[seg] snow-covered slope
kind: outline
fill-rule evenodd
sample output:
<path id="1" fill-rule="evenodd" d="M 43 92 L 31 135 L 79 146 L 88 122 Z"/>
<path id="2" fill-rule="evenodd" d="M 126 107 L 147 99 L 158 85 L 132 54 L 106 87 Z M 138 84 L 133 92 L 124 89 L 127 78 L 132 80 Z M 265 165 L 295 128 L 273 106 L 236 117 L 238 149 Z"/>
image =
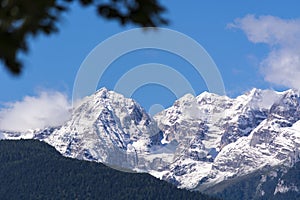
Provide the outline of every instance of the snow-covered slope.
<path id="1" fill-rule="evenodd" d="M 280 93 L 268 90 L 253 89 L 249 92 L 234 99 L 223 96 L 219 96 L 214 94 L 204 93 L 196 97 L 188 95 L 179 100 L 170 108 L 158 114 L 155 118 L 157 120 L 159 127 L 165 134 L 164 142 L 169 142 L 173 139 L 179 141 L 180 152 L 173 163 L 165 171 L 155 175 L 174 183 L 181 187 L 191 189 L 197 187 L 202 190 L 222 181 L 250 173 L 267 165 L 278 165 L 287 162 L 292 165 L 289 161 L 296 159 L 299 148 L 298 144 L 298 140 L 300 136 L 300 130 L 295 123 L 299 120 L 299 96 L 297 92 L 292 90 Z"/>
<path id="2" fill-rule="evenodd" d="M 188 94 L 176 101 L 173 106 L 158 114 L 152 119 L 138 103 L 112 91 L 102 88 L 94 94 L 84 99 L 73 111 L 72 118 L 62 126 L 43 130 L 32 130 L 25 133 L 16 133 L 4 132 L 0 133 L 0 138 L 7 139 L 33 138 L 45 141 L 56 148 L 65 156 L 105 163 L 117 169 L 130 169 L 138 171 L 146 171 L 155 176 L 173 183 L 182 188 L 204 190 L 225 180 L 229 180 L 252 173 L 267 166 L 279 166 L 292 167 L 299 159 L 300 135 L 300 99 L 298 91 L 290 90 L 283 92 L 278 92 L 267 90 L 254 89 L 234 99 L 205 92 L 196 97 Z"/>
<path id="3" fill-rule="evenodd" d="M 254 129 L 251 132 L 248 136 L 239 138 L 237 141 L 226 146 L 222 150 L 215 160 L 213 169 L 209 177 L 212 180 L 217 180 L 232 177 L 248 174 L 267 165 L 272 166 L 280 165 L 293 166 L 294 163 L 299 161 L 300 133 L 300 114 L 299 112 L 300 108 L 299 101 L 300 103 L 299 92 L 289 90 L 281 95 L 281 98 L 272 105 L 266 118 Z"/>

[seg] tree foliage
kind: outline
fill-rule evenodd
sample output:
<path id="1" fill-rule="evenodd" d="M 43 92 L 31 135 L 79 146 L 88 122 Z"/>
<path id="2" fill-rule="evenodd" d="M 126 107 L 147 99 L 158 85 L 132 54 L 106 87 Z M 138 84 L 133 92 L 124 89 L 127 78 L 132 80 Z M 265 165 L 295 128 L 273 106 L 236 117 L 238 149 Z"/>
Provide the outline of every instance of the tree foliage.
<path id="1" fill-rule="evenodd" d="M 83 7 L 93 6 L 97 12 L 99 16 L 111 20 L 117 20 L 123 25 L 131 23 L 143 27 L 154 27 L 169 23 L 161 16 L 165 9 L 157 0 L 86 0 L 0 0 L 0 59 L 11 73 L 16 74 L 20 74 L 22 69 L 22 63 L 18 56 L 19 51 L 28 52 L 28 37 L 43 34 L 49 35 L 58 31 L 58 22 L 62 13 L 66 12 L 70 7 L 72 2 L 78 1 Z"/>
<path id="2" fill-rule="evenodd" d="M 235 179 L 225 181 L 218 184 L 210 188 L 205 192 L 207 192 L 221 198 L 225 200 L 239 199 L 248 200 L 285 200 L 300 199 L 300 193 L 298 189 L 300 185 L 300 162 L 297 162 L 292 168 L 283 165 L 273 166 L 266 166 L 259 170 L 253 172 L 244 176 L 238 177 Z M 279 185 L 277 184 L 283 181 L 286 191 L 282 193 L 280 192 L 274 193 Z M 297 189 L 295 190 L 295 185 Z"/>

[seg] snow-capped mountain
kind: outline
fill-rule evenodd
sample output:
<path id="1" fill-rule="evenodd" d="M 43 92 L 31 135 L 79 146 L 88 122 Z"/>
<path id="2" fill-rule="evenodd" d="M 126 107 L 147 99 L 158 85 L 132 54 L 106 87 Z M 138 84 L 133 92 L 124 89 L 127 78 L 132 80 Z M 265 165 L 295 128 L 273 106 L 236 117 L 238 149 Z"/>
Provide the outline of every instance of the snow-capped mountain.
<path id="1" fill-rule="evenodd" d="M 161 144 L 162 133 L 158 128 L 155 121 L 150 117 L 140 105 L 133 100 L 126 98 L 122 95 L 106 89 L 102 88 L 94 94 L 82 100 L 77 107 L 73 110 L 71 118 L 65 124 L 60 127 L 53 127 L 42 130 L 30 130 L 22 133 L 2 131 L 2 139 L 30 139 L 30 138 L 42 140 L 53 146 L 62 154 L 69 157 L 94 161 L 101 162 L 120 170 L 130 170 L 135 169 L 144 171 L 148 169 L 150 164 L 155 157 L 152 155 L 148 158 L 150 151 Z M 149 159 L 149 161 L 144 160 Z"/>
<path id="2" fill-rule="evenodd" d="M 222 163 L 218 161 L 229 157 L 222 154 L 227 151 L 228 145 L 235 146 L 240 138 L 247 138 L 254 129 L 264 120 L 268 118 L 270 108 L 283 95 L 274 91 L 253 89 L 249 92 L 234 99 L 205 92 L 197 97 L 188 95 L 179 100 L 171 107 L 155 116 L 156 121 L 163 132 L 165 136 L 165 142 L 169 142 L 169 137 L 172 137 L 179 141 L 180 149 L 185 149 L 179 154 L 180 157 L 160 176 L 175 183 L 180 187 L 192 189 L 196 187 L 200 182 L 203 188 L 211 185 L 228 178 L 237 175 L 237 172 L 233 172 L 221 169 Z M 228 158 L 235 158 L 234 154 Z M 180 139 L 185 137 L 185 140 Z"/>
<path id="3" fill-rule="evenodd" d="M 106 163 L 115 168 L 125 170 L 145 171 L 157 177 L 171 182 L 181 188 L 205 191 L 227 180 L 233 180 L 267 167 L 292 167 L 299 161 L 300 135 L 300 101 L 299 92 L 295 90 L 290 90 L 283 92 L 255 89 L 236 98 L 231 98 L 205 92 L 196 97 L 188 94 L 176 101 L 174 105 L 151 118 L 140 105 L 133 100 L 103 88 L 86 98 L 74 109 L 71 117 L 63 126 L 41 130 L 28 131 L 24 133 L 14 133 L 2 131 L 0 138 L 7 139 L 32 138 L 42 140 L 52 145 L 64 155 L 70 157 Z M 281 191 L 280 187 L 283 183 L 278 182 L 277 193 Z"/>
<path id="4" fill-rule="evenodd" d="M 52 145 L 64 155 L 75 158 L 98 161 L 119 169 L 129 170 L 134 169 L 145 170 L 149 164 L 145 159 L 149 153 L 152 147 L 159 145 L 162 135 L 156 124 L 145 111 L 141 106 L 131 99 L 124 98 L 124 96 L 103 88 L 93 95 L 85 98 L 78 107 L 74 109 L 71 119 L 61 127 L 53 131 L 44 141 Z"/>

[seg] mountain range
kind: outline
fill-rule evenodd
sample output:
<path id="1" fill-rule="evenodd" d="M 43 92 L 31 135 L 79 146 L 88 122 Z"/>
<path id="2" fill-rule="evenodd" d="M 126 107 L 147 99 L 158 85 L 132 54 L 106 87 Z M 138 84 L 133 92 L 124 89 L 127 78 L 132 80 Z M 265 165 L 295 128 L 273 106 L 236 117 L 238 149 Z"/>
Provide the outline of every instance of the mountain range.
<path id="1" fill-rule="evenodd" d="M 136 102 L 112 91 L 102 88 L 92 95 L 83 99 L 73 110 L 70 119 L 61 126 L 57 127 L 49 127 L 42 130 L 30 130 L 22 132 L 0 131 L 0 139 L 36 139 L 41 140 L 55 147 L 62 155 L 73 158 L 103 163 L 115 169 L 131 172 L 146 172 L 160 179 L 165 180 L 181 188 L 212 194 L 227 199 L 240 198 L 242 194 L 242 199 L 278 199 L 287 197 L 292 198 L 299 197 L 300 183 L 294 178 L 297 174 L 299 165 L 300 127 L 300 93 L 296 90 L 288 90 L 283 92 L 255 89 L 235 98 L 205 92 L 196 97 L 188 94 L 179 99 L 169 108 L 157 114 L 153 118 Z"/>

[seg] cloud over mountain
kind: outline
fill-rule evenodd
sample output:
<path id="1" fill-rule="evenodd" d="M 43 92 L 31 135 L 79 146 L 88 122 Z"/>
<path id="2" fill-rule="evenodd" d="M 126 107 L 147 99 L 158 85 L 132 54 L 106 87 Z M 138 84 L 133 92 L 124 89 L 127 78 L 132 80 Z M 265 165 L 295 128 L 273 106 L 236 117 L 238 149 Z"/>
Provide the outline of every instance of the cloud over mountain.
<path id="1" fill-rule="evenodd" d="M 70 114 L 69 112 L 70 106 L 67 96 L 60 92 L 56 92 L 42 91 L 36 96 L 25 96 L 22 101 L 19 101 L 10 103 L 6 103 L 4 108 L 0 110 L 0 129 L 4 130 L 17 131 L 22 131 L 30 129 L 44 128 L 48 126 L 56 126 L 60 125 L 67 120 Z"/>

